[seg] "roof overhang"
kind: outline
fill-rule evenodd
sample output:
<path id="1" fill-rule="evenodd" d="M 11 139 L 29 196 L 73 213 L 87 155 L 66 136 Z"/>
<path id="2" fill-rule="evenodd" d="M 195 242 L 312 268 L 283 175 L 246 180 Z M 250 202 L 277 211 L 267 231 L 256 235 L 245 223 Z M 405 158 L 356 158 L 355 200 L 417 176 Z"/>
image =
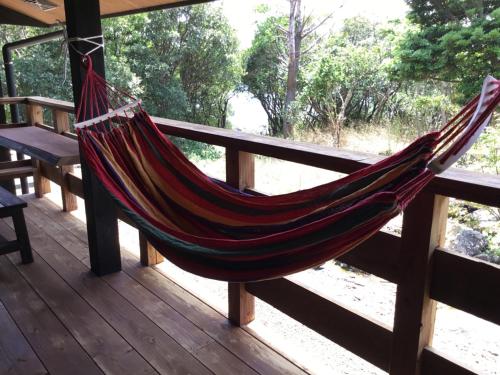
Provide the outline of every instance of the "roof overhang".
<path id="1" fill-rule="evenodd" d="M 65 22 L 64 0 L 0 0 L 0 24 L 9 24 L 29 26 L 52 26 Z M 100 8 L 102 17 L 110 17 L 130 14 L 155 10 L 172 7 L 183 6 L 212 1 L 214 0 L 100 0 Z"/>

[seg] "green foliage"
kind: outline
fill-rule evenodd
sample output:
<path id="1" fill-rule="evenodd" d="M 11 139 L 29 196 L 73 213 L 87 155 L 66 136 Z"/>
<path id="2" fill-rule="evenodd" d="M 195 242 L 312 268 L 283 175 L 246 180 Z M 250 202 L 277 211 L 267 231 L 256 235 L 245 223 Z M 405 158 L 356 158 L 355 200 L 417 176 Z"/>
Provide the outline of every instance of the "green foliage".
<path id="1" fill-rule="evenodd" d="M 500 75 L 500 8 L 494 0 L 478 2 L 474 1 L 452 0 L 445 2 L 431 2 L 419 0 L 408 1 L 412 10 L 409 18 L 418 26 L 413 30 L 409 31 L 399 47 L 398 53 L 398 61 L 395 65 L 394 74 L 400 79 L 426 80 L 430 79 L 456 83 L 460 95 L 458 99 L 462 102 L 476 93 L 481 86 L 481 82 L 487 74 Z"/>
<path id="2" fill-rule="evenodd" d="M 484 132 L 481 136 L 478 142 L 475 143 L 469 152 L 464 155 L 459 161 L 459 164 L 463 167 L 485 173 L 500 175 L 500 122 L 496 119 Z"/>
<path id="3" fill-rule="evenodd" d="M 221 7 L 209 5 L 191 6 L 103 20 L 103 30 L 105 41 L 106 78 L 113 85 L 142 98 L 145 106 L 153 115 L 222 127 L 227 127 L 226 117 L 229 110 L 229 99 L 240 84 L 242 72 L 242 64 L 234 31 L 222 14 Z M 68 100 L 72 98 L 69 68 L 65 80 L 65 58 L 61 40 L 19 50 L 14 54 L 18 95 L 38 95 Z M 46 29 L 24 28 L 0 25 L 0 41 L 5 43 L 52 31 Z M 207 146 L 194 145 L 187 141 L 178 143 L 188 151 L 201 154 L 212 153 Z"/>
<path id="4" fill-rule="evenodd" d="M 145 22 L 139 23 L 134 31 L 137 35 L 129 50 L 129 60 L 135 73 L 143 80 L 144 92 L 143 97 L 151 112 L 158 115 L 216 126 L 225 126 L 228 100 L 240 81 L 241 73 L 241 65 L 238 54 L 238 46 L 234 33 L 218 8 L 205 5 L 200 5 L 149 13 Z"/>
<path id="5" fill-rule="evenodd" d="M 321 52 L 310 73 L 310 79 L 307 84 L 301 98 L 305 106 L 309 106 L 308 115 L 305 120 L 306 125 L 310 127 L 324 127 L 331 126 L 338 122 L 344 123 L 344 117 L 350 120 L 368 122 L 381 117 L 389 99 L 398 90 L 398 84 L 390 80 L 387 72 L 392 52 L 391 46 L 396 34 L 380 27 L 363 18 L 346 19 L 343 29 L 338 33 L 332 34 L 321 48 Z"/>
<path id="6" fill-rule="evenodd" d="M 399 90 L 393 97 L 389 103 L 385 117 L 402 139 L 411 139 L 421 135 L 432 130 L 436 130 L 443 126 L 450 117 L 459 110 L 459 106 L 453 104 L 448 85 L 444 84 L 437 84 L 430 82 L 421 83 L 403 84 Z"/>
<path id="7" fill-rule="evenodd" d="M 286 17 L 279 17 L 271 16 L 266 19 L 259 25 L 251 46 L 247 52 L 245 57 L 246 67 L 246 73 L 243 77 L 243 82 L 247 87 L 248 91 L 254 95 L 261 103 L 268 117 L 270 134 L 275 135 L 282 134 L 284 122 L 286 83 L 287 79 L 286 58 L 286 40 L 279 30 L 279 27 L 286 27 L 288 21 Z"/>

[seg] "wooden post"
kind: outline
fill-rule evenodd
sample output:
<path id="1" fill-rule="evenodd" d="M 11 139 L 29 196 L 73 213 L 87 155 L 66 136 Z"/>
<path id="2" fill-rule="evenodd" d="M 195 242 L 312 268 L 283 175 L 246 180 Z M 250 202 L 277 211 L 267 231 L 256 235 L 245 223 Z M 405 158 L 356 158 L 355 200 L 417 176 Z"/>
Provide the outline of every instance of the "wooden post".
<path id="1" fill-rule="evenodd" d="M 36 159 L 32 159 L 33 169 L 33 175 L 35 195 L 38 198 L 42 198 L 44 194 L 51 192 L 50 184 L 50 180 L 44 177 L 42 170 L 42 162 Z"/>
<path id="2" fill-rule="evenodd" d="M 11 180 L 5 180 L 0 182 L 0 185 L 11 193 L 15 195 L 16 191 L 14 179 L 9 179 Z M 0 162 L 9 161 L 11 161 L 11 158 L 10 149 L 4 147 L 0 147 Z"/>
<path id="3" fill-rule="evenodd" d="M 400 262 L 400 279 L 397 290 L 390 372 L 391 375 L 399 375 L 420 374 L 421 355 L 425 346 L 431 345 L 434 327 L 436 307 L 436 302 L 429 297 L 432 255 L 436 247 L 444 245 L 448 208 L 448 198 L 428 193 L 422 193 L 417 196 L 404 213 Z"/>
<path id="4" fill-rule="evenodd" d="M 104 188 L 90 171 L 83 157 L 81 161 L 83 189 L 84 191 L 90 259 L 92 271 L 100 276 L 121 270 L 121 263 L 116 208 L 112 199 Z M 100 16 L 99 0 L 64 0 L 67 31 L 69 38 L 98 36 L 102 35 Z M 74 101 L 76 109 L 80 101 L 82 84 L 86 74 L 81 64 L 81 56 L 69 47 Z M 99 75 L 104 76 L 104 56 L 102 48 L 91 54 L 94 69 Z M 87 49 L 88 45 L 82 41 L 74 45 L 77 49 Z M 90 117 L 90 113 L 85 113 L 86 118 Z"/>
<path id="5" fill-rule="evenodd" d="M 139 230 L 139 235 L 140 257 L 140 261 L 143 266 L 150 266 L 158 264 L 163 262 L 165 258 L 149 243 L 144 235 Z"/>
<path id="6" fill-rule="evenodd" d="M 56 109 L 55 108 L 52 112 L 53 122 L 54 128 L 56 133 L 61 134 L 66 133 L 64 132 L 69 132 L 70 128 L 69 123 L 69 116 L 67 112 Z"/>
<path id="7" fill-rule="evenodd" d="M 32 127 L 37 123 L 43 123 L 43 106 L 30 104 L 26 106 L 26 120 Z M 50 193 L 50 182 L 41 175 L 40 170 L 36 171 L 35 169 L 34 175 L 34 179 L 35 195 L 38 197 L 42 197 L 46 193 Z M 26 177 L 20 179 L 21 185 L 22 194 L 29 194 L 29 189 L 28 183 Z M 19 152 L 16 153 L 18 160 L 24 160 L 26 156 Z M 33 161 L 33 167 L 36 169 L 37 165 L 36 161 Z"/>
<path id="8" fill-rule="evenodd" d="M 226 179 L 227 183 L 241 190 L 248 188 L 253 188 L 255 183 L 255 178 L 254 155 L 240 151 L 228 147 L 226 150 Z M 228 288 L 228 317 L 231 322 L 238 326 L 244 325 L 249 323 L 255 319 L 255 297 L 246 291 L 245 283 L 229 283 Z"/>
<path id="9" fill-rule="evenodd" d="M 61 194 L 63 210 L 65 212 L 69 212 L 74 211 L 78 209 L 77 196 L 70 192 L 68 180 L 66 176 L 74 172 L 74 168 L 71 164 L 66 166 L 62 166 L 58 168 L 60 172 L 61 176 Z"/>
<path id="10" fill-rule="evenodd" d="M 65 166 L 58 167 L 61 177 L 61 193 L 62 199 L 63 211 L 68 212 L 76 210 L 78 208 L 76 196 L 68 191 L 69 189 L 66 177 L 67 173 L 73 173 L 74 169 L 72 165 Z M 56 109 L 52 110 L 53 123 L 55 132 L 59 134 L 64 134 L 65 132 L 69 132 L 70 128 L 69 123 L 69 116 L 67 112 Z"/>
<path id="11" fill-rule="evenodd" d="M 41 162 L 32 158 L 32 162 L 34 170 L 33 178 L 34 184 L 35 196 L 40 199 L 43 195 L 51 191 L 50 182 L 48 179 L 43 176 L 41 169 Z M 43 123 L 43 110 L 42 106 L 38 105 L 31 105 L 26 105 L 26 119 L 29 124 L 33 126 L 37 123 Z M 24 156 L 21 156 L 21 159 L 24 159 Z M 18 160 L 19 158 L 20 153 L 18 153 Z M 23 188 L 23 195 L 25 192 Z"/>
<path id="12" fill-rule="evenodd" d="M 27 123 L 28 123 L 32 126 L 33 126 L 37 123 L 43 123 L 43 110 L 42 106 L 33 104 L 30 104 L 26 105 L 26 117 Z"/>
<path id="13" fill-rule="evenodd" d="M 145 236 L 139 230 L 139 239 L 140 255 L 140 259 L 141 265 L 146 266 L 152 266 L 163 262 L 165 259 L 147 240 Z"/>

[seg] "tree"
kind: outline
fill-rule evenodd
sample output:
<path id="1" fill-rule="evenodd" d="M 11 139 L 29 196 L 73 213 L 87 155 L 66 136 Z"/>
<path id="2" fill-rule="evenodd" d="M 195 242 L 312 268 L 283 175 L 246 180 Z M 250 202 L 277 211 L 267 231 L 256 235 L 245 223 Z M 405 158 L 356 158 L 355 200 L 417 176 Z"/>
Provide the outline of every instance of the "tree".
<path id="1" fill-rule="evenodd" d="M 316 38 L 316 31 L 331 17 L 329 16 L 318 22 L 310 15 L 305 15 L 301 6 L 301 0 L 288 0 L 290 5 L 289 15 L 270 16 L 260 23 L 251 47 L 246 53 L 246 74 L 242 81 L 248 89 L 261 103 L 268 116 L 270 135 L 282 135 L 287 138 L 293 135 L 294 104 L 302 85 L 301 71 L 303 67 L 306 71 L 310 60 L 308 56 L 318 45 L 321 38 Z M 267 12 L 269 8 L 263 8 L 263 13 Z"/>
<path id="2" fill-rule="evenodd" d="M 309 37 L 314 36 L 317 29 L 323 25 L 332 15 L 329 15 L 322 20 L 316 23 L 311 15 L 305 15 L 302 9 L 302 0 L 288 0 L 290 5 L 288 21 L 288 29 L 286 33 L 288 52 L 287 83 L 285 99 L 285 112 L 284 127 L 283 131 L 285 138 L 289 137 L 293 135 L 293 128 L 291 111 L 293 103 L 297 99 L 299 70 L 303 54 L 306 54 L 302 49 L 303 41 Z M 312 42 L 314 48 L 319 40 Z M 309 53 L 313 48 L 308 48 Z"/>
<path id="3" fill-rule="evenodd" d="M 135 73 L 141 78 L 144 92 L 143 96 L 152 113 L 168 117 L 218 126 L 225 126 L 229 99 L 231 94 L 238 85 L 241 75 L 241 64 L 237 53 L 238 47 L 234 32 L 223 15 L 220 8 L 208 5 L 198 5 L 148 13 L 146 22 L 140 24 L 136 30 L 139 34 L 137 39 L 128 49 L 129 60 Z"/>
<path id="4" fill-rule="evenodd" d="M 308 82 L 301 97 L 304 105 L 309 107 L 306 122 L 312 127 L 329 127 L 333 130 L 337 144 L 340 144 L 340 133 L 347 120 L 355 120 L 367 122 L 380 118 L 390 98 L 397 92 L 399 85 L 389 79 L 387 67 L 390 65 L 392 50 L 390 46 L 395 37 L 395 32 L 383 29 L 363 18 L 353 18 L 345 21 L 343 28 L 339 33 L 332 34 L 322 47 L 321 52 L 310 73 L 311 78 Z"/>
<path id="5" fill-rule="evenodd" d="M 484 77 L 488 74 L 500 75 L 500 9 L 496 0 L 473 1 L 453 0 L 445 2 L 418 0 L 406 0 L 411 9 L 408 17 L 416 26 L 414 30 L 409 31 L 399 47 L 398 57 L 399 61 L 395 68 L 395 76 L 403 80 L 407 79 L 420 80 L 434 80 L 455 83 L 459 93 L 459 101 L 463 101 L 477 92 Z"/>
<path id="6" fill-rule="evenodd" d="M 230 100 L 241 80 L 242 66 L 238 50 L 238 43 L 232 29 L 220 11 L 214 11 L 210 8 L 204 9 L 200 7 L 194 8 L 191 18 L 194 22 L 193 31 L 187 36 L 186 47 L 179 66 L 180 78 L 190 106 L 190 117 L 195 121 L 224 128 L 227 126 L 228 105 Z"/>
<path id="7" fill-rule="evenodd" d="M 269 133 L 274 136 L 282 134 L 284 125 L 285 97 L 287 74 L 284 56 L 286 56 L 286 44 L 284 38 L 277 37 L 279 30 L 279 26 L 285 27 L 287 21 L 285 17 L 280 17 L 270 16 L 259 25 L 250 49 L 246 53 L 246 73 L 243 77 L 243 82 L 251 93 L 259 100 L 267 115 L 269 124 Z"/>
<path id="8" fill-rule="evenodd" d="M 290 113 L 292 103 L 296 100 L 297 92 L 297 84 L 301 55 L 301 51 L 303 35 L 303 26 L 304 28 L 301 5 L 301 0 L 289 0 L 290 6 L 287 35 L 288 53 L 287 82 L 285 101 L 285 115 L 283 132 L 285 137 L 290 137 L 293 132 L 293 127 L 291 122 Z"/>

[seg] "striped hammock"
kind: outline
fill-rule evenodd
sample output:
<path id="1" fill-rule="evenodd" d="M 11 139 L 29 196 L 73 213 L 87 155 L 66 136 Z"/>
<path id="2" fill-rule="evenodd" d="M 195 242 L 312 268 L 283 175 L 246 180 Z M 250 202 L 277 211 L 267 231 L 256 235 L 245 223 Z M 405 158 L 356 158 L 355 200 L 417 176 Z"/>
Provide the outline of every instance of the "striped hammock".
<path id="1" fill-rule="evenodd" d="M 112 88 L 89 66 L 77 119 L 98 117 L 76 125 L 82 152 L 89 167 L 120 207 L 146 236 L 148 240 L 162 255 L 185 270 L 204 277 L 227 281 L 253 281 L 278 277 L 316 266 L 347 252 L 377 232 L 392 218 L 402 212 L 416 194 L 426 186 L 435 174 L 442 172 L 467 150 L 488 123 L 500 99 L 499 81 L 487 77 L 481 95 L 474 99 L 440 131 L 430 133 L 418 139 L 398 153 L 339 180 L 309 189 L 276 196 L 259 196 L 242 192 L 207 176 L 191 163 L 157 127 L 147 113 L 129 96 L 129 106 L 123 105 L 126 94 Z M 119 110 L 109 112 L 113 107 Z M 121 101 L 116 99 L 118 93 Z"/>

